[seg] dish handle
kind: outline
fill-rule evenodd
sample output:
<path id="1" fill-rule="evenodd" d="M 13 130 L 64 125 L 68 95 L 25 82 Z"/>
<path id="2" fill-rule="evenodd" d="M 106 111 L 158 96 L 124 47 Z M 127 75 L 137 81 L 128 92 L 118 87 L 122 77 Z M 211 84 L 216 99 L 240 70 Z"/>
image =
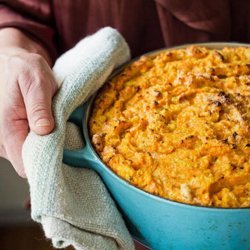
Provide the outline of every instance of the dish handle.
<path id="1" fill-rule="evenodd" d="M 87 112 L 88 102 L 76 108 L 70 116 L 68 120 L 69 121 L 73 123 L 79 127 L 82 133 L 82 138 L 84 142 L 84 146 L 82 149 L 78 150 L 74 150 L 64 149 L 63 154 L 63 162 L 68 165 L 73 167 L 86 168 L 90 168 L 94 170 L 98 171 L 98 160 L 96 156 L 94 154 L 88 142 L 87 141 L 87 144 L 85 139 L 86 135 L 84 135 L 83 126 L 84 116 Z"/>

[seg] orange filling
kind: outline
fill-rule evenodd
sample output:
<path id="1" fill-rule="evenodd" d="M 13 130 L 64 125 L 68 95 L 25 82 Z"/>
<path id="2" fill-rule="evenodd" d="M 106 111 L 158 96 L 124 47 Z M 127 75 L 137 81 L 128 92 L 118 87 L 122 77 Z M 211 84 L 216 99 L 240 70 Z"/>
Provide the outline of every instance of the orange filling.
<path id="1" fill-rule="evenodd" d="M 184 49 L 164 51 L 154 56 L 144 56 L 124 69 L 121 73 L 105 85 L 97 96 L 89 125 L 93 145 L 103 161 L 115 172 L 121 177 L 139 188 L 156 195 L 176 201 L 204 206 L 227 207 L 250 207 L 250 86 L 250 49 L 241 47 L 237 48 L 225 48 L 221 50 L 210 50 L 203 47 L 189 47 Z"/>

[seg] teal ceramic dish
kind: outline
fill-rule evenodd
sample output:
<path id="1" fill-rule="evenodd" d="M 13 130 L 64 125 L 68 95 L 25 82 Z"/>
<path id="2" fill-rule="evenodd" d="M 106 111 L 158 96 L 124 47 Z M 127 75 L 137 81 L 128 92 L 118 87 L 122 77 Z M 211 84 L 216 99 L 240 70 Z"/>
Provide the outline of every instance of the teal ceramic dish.
<path id="1" fill-rule="evenodd" d="M 117 204 L 133 237 L 152 249 L 157 250 L 165 250 L 169 249 L 178 250 L 200 249 L 227 250 L 250 250 L 250 208 L 219 208 L 195 206 L 169 200 L 148 193 L 135 187 L 119 177 L 103 163 L 94 149 L 91 143 L 88 130 L 88 122 L 91 112 L 92 105 L 95 97 L 92 97 L 89 101 L 79 108 L 71 115 L 70 120 L 82 128 L 85 146 L 82 150 L 74 151 L 64 150 L 64 162 L 72 166 L 79 167 L 86 167 L 92 169 L 98 173 L 113 197 Z M 227 46 L 250 46 L 245 44 L 211 43 L 207 44 L 198 44 L 208 47 L 218 49 Z M 124 67 L 115 72 L 117 75 Z"/>

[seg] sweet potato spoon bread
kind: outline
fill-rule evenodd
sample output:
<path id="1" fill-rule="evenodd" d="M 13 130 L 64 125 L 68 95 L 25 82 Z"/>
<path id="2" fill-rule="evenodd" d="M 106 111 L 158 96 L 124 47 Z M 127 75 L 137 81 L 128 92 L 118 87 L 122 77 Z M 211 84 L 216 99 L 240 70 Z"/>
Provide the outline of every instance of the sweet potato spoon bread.
<path id="1" fill-rule="evenodd" d="M 89 129 L 93 144 L 103 162 L 119 176 L 142 190 L 164 198 L 184 203 L 204 206 L 223 207 L 250 207 L 250 56 L 250 48 L 244 47 L 231 48 L 227 47 L 221 50 L 208 49 L 204 47 L 190 46 L 185 49 L 177 49 L 169 51 L 162 51 L 152 56 L 144 56 L 130 64 L 115 77 L 105 84 L 96 98 L 89 124 Z"/>

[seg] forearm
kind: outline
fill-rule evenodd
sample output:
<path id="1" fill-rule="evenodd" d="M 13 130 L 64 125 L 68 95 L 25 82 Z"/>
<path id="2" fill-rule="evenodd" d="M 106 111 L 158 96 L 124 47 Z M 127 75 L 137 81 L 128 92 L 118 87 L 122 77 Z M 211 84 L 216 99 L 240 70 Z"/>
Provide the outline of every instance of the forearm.
<path id="1" fill-rule="evenodd" d="M 40 43 L 36 41 L 20 30 L 19 30 L 15 28 L 2 28 L 4 29 L 0 29 L 0 52 L 7 49 L 10 50 L 11 48 L 15 49 L 17 48 L 25 50 L 29 52 L 38 54 L 42 56 L 48 63 L 51 67 L 52 61 L 52 60 L 47 51 Z"/>

